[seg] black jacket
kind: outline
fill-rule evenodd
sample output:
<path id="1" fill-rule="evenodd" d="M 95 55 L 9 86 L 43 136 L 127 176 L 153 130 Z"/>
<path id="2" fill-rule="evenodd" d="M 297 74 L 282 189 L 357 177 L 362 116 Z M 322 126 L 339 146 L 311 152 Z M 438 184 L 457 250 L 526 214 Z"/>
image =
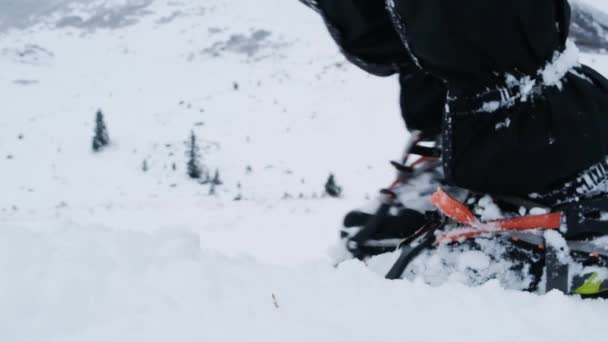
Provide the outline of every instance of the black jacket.
<path id="1" fill-rule="evenodd" d="M 608 156 L 608 140 L 603 137 L 608 130 L 608 82 L 601 75 L 585 66 L 568 67 L 552 81 L 544 78 L 540 71 L 546 68 L 557 70 L 554 60 L 563 56 L 570 25 L 570 6 L 566 0 L 386 0 L 390 16 L 382 16 L 380 0 L 316 0 L 318 7 L 349 59 L 371 72 L 385 75 L 390 70 L 401 73 L 404 115 L 413 125 L 435 127 L 441 124 L 444 167 L 448 180 L 456 185 L 480 191 L 508 195 L 520 195 L 548 191 L 571 179 L 577 173 Z M 400 45 L 387 28 L 391 23 L 400 40 Z M 442 109 L 446 101 L 449 109 L 445 114 Z M 384 72 L 377 72 L 382 65 Z"/>
<path id="2" fill-rule="evenodd" d="M 409 129 L 423 131 L 431 135 L 439 133 L 441 128 L 441 119 L 444 107 L 447 90 L 443 81 L 421 70 L 415 63 L 405 47 L 389 16 L 384 1 L 380 0 L 300 0 L 318 11 L 324 19 L 331 35 L 338 44 L 346 58 L 354 64 L 366 71 L 377 76 L 387 76 L 399 73 L 399 79 L 401 87 L 401 97 L 400 101 L 404 120 Z"/>

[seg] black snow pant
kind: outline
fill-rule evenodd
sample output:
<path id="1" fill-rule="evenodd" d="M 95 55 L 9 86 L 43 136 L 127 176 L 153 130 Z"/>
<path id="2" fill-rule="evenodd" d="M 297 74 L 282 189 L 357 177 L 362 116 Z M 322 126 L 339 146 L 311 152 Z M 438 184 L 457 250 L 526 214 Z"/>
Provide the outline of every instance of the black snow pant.
<path id="1" fill-rule="evenodd" d="M 533 193 L 551 193 L 576 178 L 579 173 L 605 161 L 608 154 L 608 139 L 603 138 L 608 129 L 608 81 L 594 70 L 577 63 L 575 46 L 567 42 L 570 24 L 570 7 L 567 0 L 412 0 L 314 0 L 314 6 L 321 12 L 332 34 L 349 60 L 371 73 L 381 75 L 400 74 L 404 118 L 410 129 L 441 131 L 444 168 L 447 181 L 458 186 L 482 192 L 504 195 L 527 196 Z"/>

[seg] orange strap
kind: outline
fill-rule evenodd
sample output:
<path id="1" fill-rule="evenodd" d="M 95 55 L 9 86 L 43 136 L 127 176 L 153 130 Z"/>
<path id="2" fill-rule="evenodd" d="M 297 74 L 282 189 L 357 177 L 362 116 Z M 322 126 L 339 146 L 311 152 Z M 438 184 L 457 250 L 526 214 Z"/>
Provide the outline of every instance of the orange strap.
<path id="1" fill-rule="evenodd" d="M 485 234 L 509 231 L 518 231 L 535 229 L 552 230 L 561 228 L 562 214 L 559 212 L 540 215 L 534 215 L 484 222 L 479 221 L 469 209 L 462 203 L 450 196 L 440 188 L 430 197 L 433 203 L 443 214 L 464 225 L 472 228 L 472 229 L 452 234 L 448 233 L 438 238 L 437 243 L 454 241 L 471 238 Z"/>

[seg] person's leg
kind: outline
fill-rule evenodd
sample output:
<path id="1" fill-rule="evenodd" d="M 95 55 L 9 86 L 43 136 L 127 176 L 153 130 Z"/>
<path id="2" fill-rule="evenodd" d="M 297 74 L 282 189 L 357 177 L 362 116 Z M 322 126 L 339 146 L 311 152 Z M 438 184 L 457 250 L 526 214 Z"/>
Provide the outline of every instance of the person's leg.
<path id="1" fill-rule="evenodd" d="M 400 102 L 402 115 L 407 128 L 412 131 L 414 130 L 423 132 L 425 136 L 429 137 L 438 136 L 441 131 L 443 115 L 444 115 L 447 93 L 447 89 L 445 83 L 441 80 L 416 68 L 411 68 L 408 70 L 401 70 L 399 77 L 401 92 Z"/>
<path id="2" fill-rule="evenodd" d="M 604 139 L 604 132 L 608 131 L 608 88 L 606 79 L 592 70 L 578 64 L 575 49 L 571 45 L 566 50 L 569 22 L 569 8 L 566 0 L 463 0 L 458 2 L 441 0 L 386 0 L 396 27 L 413 57 L 425 71 L 446 81 L 449 89 L 448 109 L 443 128 L 443 158 L 446 175 L 453 184 L 476 191 L 506 195 L 526 196 L 530 193 L 551 191 L 575 177 L 580 172 L 602 161 L 608 153 L 608 140 Z"/>
<path id="3" fill-rule="evenodd" d="M 348 60 L 369 73 L 380 76 L 386 76 L 398 73 L 401 90 L 400 102 L 404 121 L 407 128 L 413 132 L 412 137 L 421 137 L 427 143 L 438 138 L 445 107 L 447 89 L 444 82 L 422 71 L 411 58 L 394 28 L 383 1 L 355 0 L 306 0 L 305 2 L 321 14 L 332 36 Z M 440 163 L 435 159 L 429 158 L 424 171 L 410 176 L 409 185 L 393 189 L 400 199 L 394 201 L 390 211 L 378 221 L 378 225 L 370 235 L 360 239 L 356 247 L 351 243 L 375 218 L 380 216 L 374 206 L 381 204 L 376 200 L 364 211 L 354 211 L 346 215 L 344 223 L 343 237 L 352 254 L 358 257 L 364 257 L 394 249 L 394 245 L 376 245 L 375 240 L 387 240 L 391 243 L 410 234 L 426 222 L 423 207 L 430 207 L 429 195 L 439 185 L 442 175 L 439 169 Z M 437 149 L 429 149 L 427 144 L 427 148 L 416 152 L 430 152 L 435 158 Z M 417 167 L 422 167 L 420 162 Z M 370 213 L 376 211 L 375 215 Z"/>

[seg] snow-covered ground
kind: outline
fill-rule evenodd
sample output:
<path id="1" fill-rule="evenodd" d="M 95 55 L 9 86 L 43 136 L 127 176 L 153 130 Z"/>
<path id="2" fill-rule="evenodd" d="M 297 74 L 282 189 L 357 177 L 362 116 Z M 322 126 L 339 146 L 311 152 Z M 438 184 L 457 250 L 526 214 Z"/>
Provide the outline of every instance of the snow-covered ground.
<path id="1" fill-rule="evenodd" d="M 0 0 L 0 91 L 2 98 L 0 125 L 0 341 L 364 341 L 400 341 L 404 339 L 432 341 L 567 341 L 605 338 L 608 306 L 604 301 L 584 301 L 554 293 L 543 296 L 504 290 L 494 281 L 479 288 L 468 288 L 453 280 L 435 288 L 418 281 L 389 281 L 355 260 L 333 267 L 338 227 L 344 212 L 367 201 L 392 175 L 386 161 L 398 155 L 407 137 L 398 109 L 396 79 L 373 78 L 346 63 L 329 38 L 318 16 L 295 1 L 160 0 L 68 1 Z M 218 169 L 224 183 L 212 197 L 209 188 L 186 178 L 185 142 L 193 129 L 203 144 L 203 164 L 212 172 Z M 104 111 L 113 145 L 97 155 L 90 151 L 96 109 Z M 332 171 L 346 191 L 342 199 L 322 198 L 323 183 Z M 582 59 L 608 75 L 608 56 L 586 56 Z M 150 170 L 141 170 L 145 160 Z"/>

